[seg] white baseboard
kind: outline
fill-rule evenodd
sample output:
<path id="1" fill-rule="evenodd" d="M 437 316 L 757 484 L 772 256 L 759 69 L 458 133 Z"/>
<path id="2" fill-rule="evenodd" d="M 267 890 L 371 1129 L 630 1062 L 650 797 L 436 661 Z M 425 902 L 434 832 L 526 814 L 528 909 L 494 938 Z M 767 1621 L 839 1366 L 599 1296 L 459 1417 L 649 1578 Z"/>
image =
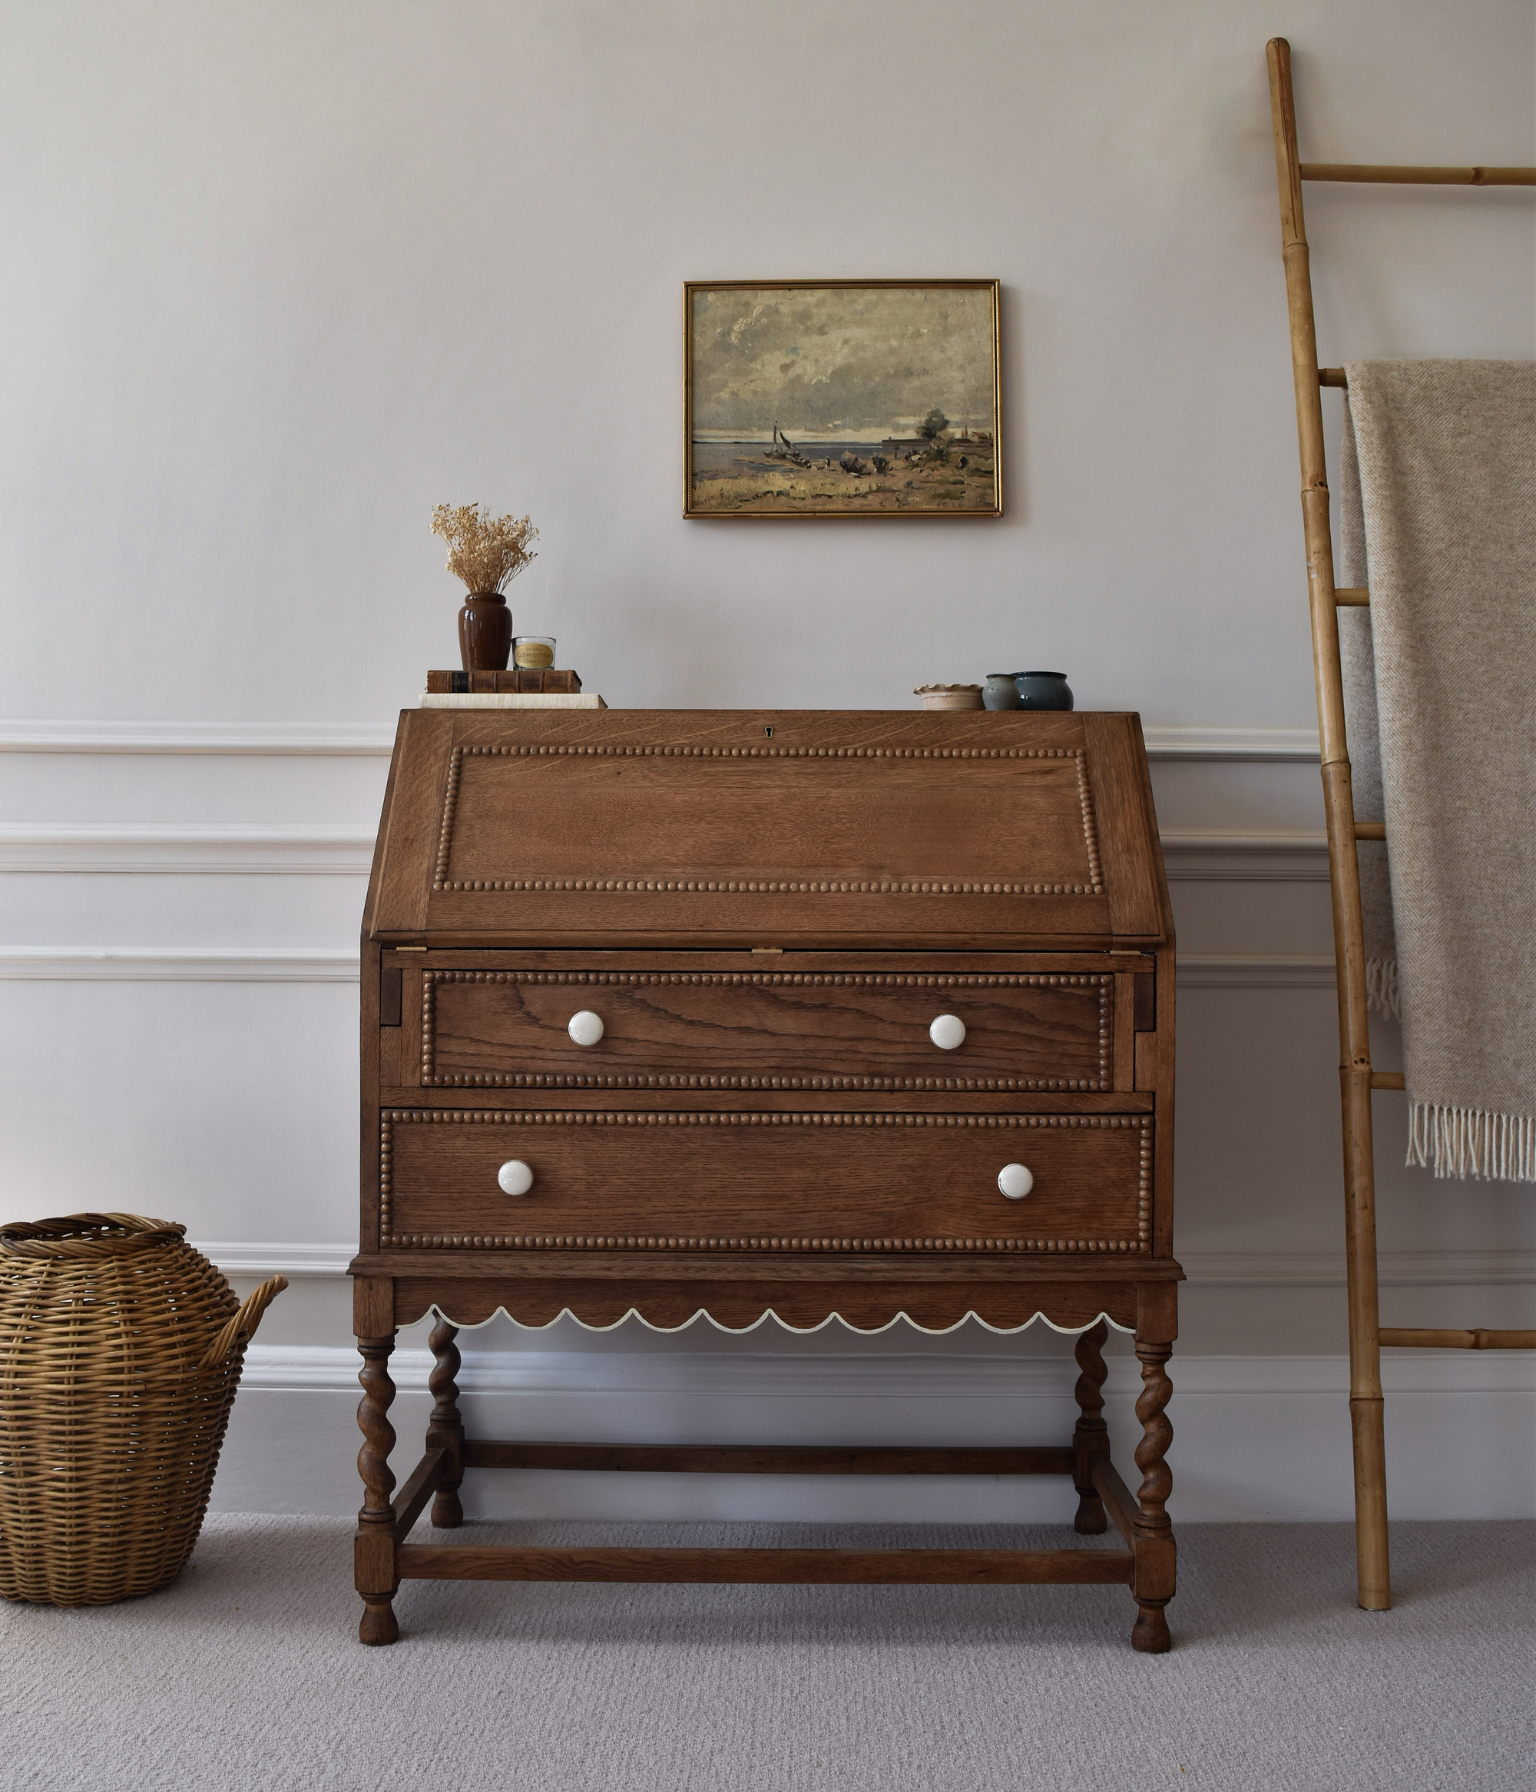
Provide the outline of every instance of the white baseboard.
<path id="1" fill-rule="evenodd" d="M 723 1396 L 733 1399 L 786 1399 L 794 1402 L 1056 1397 L 1071 1390 L 1066 1355 L 941 1356 L 873 1349 L 857 1356 L 693 1351 L 582 1351 L 465 1348 L 474 1333 L 460 1333 L 462 1393 L 501 1396 L 655 1396 L 685 1403 Z M 1181 1394 L 1349 1394 L 1347 1355 L 1178 1356 L 1176 1350 L 1169 1369 Z M 1383 1387 L 1389 1394 L 1536 1393 L 1536 1352 L 1448 1351 L 1391 1352 L 1383 1357 Z M 360 1358 L 350 1346 L 248 1346 L 241 1385 L 266 1391 L 354 1391 Z M 390 1375 L 400 1392 L 425 1391 L 433 1359 L 426 1348 L 399 1348 L 390 1356 Z M 1133 1396 L 1140 1386 L 1139 1368 L 1132 1355 L 1107 1355 L 1108 1391 Z"/>
<path id="2" fill-rule="evenodd" d="M 657 1352 L 542 1352 L 467 1352 L 460 1384 L 466 1421 L 475 1435 L 587 1441 L 1015 1444 L 1066 1441 L 1075 1417 L 1070 1358 L 914 1357 L 877 1349 L 860 1358 Z M 1171 1362 L 1175 1521 L 1346 1520 L 1353 1510 L 1345 1357 L 1188 1357 Z M 778 1477 L 475 1471 L 465 1483 L 466 1512 L 478 1517 L 729 1518 L 1066 1522 L 1075 1506 L 1069 1483 L 1056 1478 Z M 1400 1518 L 1536 1517 L 1536 1362 L 1529 1355 L 1444 1352 L 1394 1355 L 1385 1362 L 1390 1510 Z M 346 1349 L 251 1348 L 215 1491 L 216 1510 L 346 1513 L 358 1504 L 355 1355 Z M 392 1362 L 400 1393 L 389 1414 L 400 1438 L 391 1463 L 402 1482 L 419 1455 L 428 1411 L 428 1352 L 400 1350 Z M 1112 1356 L 1105 1405 L 1117 1462 L 1134 1487 L 1136 1364 Z"/>

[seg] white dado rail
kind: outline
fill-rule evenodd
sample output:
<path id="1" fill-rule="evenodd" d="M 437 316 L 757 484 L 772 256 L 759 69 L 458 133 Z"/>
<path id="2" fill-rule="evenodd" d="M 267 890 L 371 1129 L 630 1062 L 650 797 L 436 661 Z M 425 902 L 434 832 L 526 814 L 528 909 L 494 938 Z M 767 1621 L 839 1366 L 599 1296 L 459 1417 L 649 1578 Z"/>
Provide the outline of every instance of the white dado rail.
<path id="1" fill-rule="evenodd" d="M 201 824 L 0 822 L 0 873 L 192 875 L 368 875 L 376 830 L 371 825 L 319 824 L 279 827 L 224 823 Z M 1323 830 L 1170 830 L 1161 833 L 1169 881 L 1328 881 L 1326 841 Z"/>
<path id="2" fill-rule="evenodd" d="M 0 751 L 49 753 L 375 756 L 388 758 L 396 731 L 391 723 L 323 723 L 307 724 L 33 719 L 0 721 Z M 1309 761 L 1320 757 L 1315 729 L 1147 725 L 1143 731 L 1150 759 L 1185 759 Z"/>
<path id="3" fill-rule="evenodd" d="M 359 974 L 355 948 L 262 948 L 25 946 L 0 948 L 0 980 L 143 981 L 318 983 L 356 982 Z M 1224 954 L 1179 954 L 1180 988 L 1317 989 L 1335 987 L 1335 961 L 1331 955 L 1234 953 Z"/>

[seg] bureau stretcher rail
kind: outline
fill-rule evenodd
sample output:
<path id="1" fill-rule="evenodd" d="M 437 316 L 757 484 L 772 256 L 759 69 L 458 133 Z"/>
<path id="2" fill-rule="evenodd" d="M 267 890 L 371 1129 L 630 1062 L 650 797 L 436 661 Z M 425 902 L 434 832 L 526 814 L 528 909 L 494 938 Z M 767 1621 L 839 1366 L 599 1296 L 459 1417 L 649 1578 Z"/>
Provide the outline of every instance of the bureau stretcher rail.
<path id="1" fill-rule="evenodd" d="M 694 1548 L 460 1546 L 406 1545 L 397 1551 L 397 1571 L 402 1579 L 446 1579 L 622 1582 L 832 1584 L 1131 1584 L 1136 1560 L 1132 1551 L 1106 1548 L 1027 1551 L 968 1549 Z"/>
<path id="2" fill-rule="evenodd" d="M 441 1446 L 428 1449 L 394 1503 L 394 1568 L 400 1579 L 807 1584 L 1130 1584 L 1135 1580 L 1134 1502 L 1107 1457 L 1092 1462 L 1090 1477 L 1127 1548 L 1026 1550 L 937 1548 L 901 1549 L 682 1547 L 563 1547 L 500 1545 L 411 1545 L 406 1541 L 420 1514 L 451 1471 L 450 1452 Z M 1076 1452 L 1067 1447 L 667 1446 L 589 1445 L 464 1439 L 461 1467 L 671 1472 L 818 1474 L 1073 1475 Z"/>
<path id="3" fill-rule="evenodd" d="M 1386 1328 L 1379 1326 L 1371 1091 L 1404 1088 L 1402 1073 L 1375 1072 L 1371 1067 L 1357 841 L 1386 839 L 1384 824 L 1356 821 L 1346 735 L 1337 609 L 1369 604 L 1369 589 L 1335 587 L 1320 392 L 1348 387 L 1344 369 L 1319 367 L 1301 184 L 1305 180 L 1492 187 L 1536 185 L 1536 168 L 1459 168 L 1301 163 L 1298 152 L 1289 44 L 1276 37 L 1267 48 L 1302 481 L 1301 498 L 1307 561 L 1337 968 L 1351 1383 L 1350 1403 L 1355 1469 L 1358 1597 L 1365 1609 L 1388 1609 L 1390 1599 L 1380 1347 L 1536 1348 L 1536 1333 Z"/>
<path id="4" fill-rule="evenodd" d="M 1071 1474 L 1075 1457 L 1070 1447 L 960 1447 L 633 1445 L 512 1442 L 466 1439 L 463 1451 L 464 1466 L 551 1470 L 723 1473 L 908 1475 L 912 1474 L 993 1475 Z"/>

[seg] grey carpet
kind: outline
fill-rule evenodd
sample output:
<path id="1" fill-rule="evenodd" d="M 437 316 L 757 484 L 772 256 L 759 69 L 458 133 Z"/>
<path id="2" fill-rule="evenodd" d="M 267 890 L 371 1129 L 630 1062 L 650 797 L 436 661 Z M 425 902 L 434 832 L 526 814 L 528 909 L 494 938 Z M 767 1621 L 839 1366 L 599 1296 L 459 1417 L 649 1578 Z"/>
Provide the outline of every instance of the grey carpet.
<path id="1" fill-rule="evenodd" d="M 1353 1533 L 1347 1525 L 1184 1527 L 1172 1655 L 1147 1659 L 1128 1648 L 1133 1606 L 1124 1588 L 871 1588 L 405 1584 L 397 1601 L 404 1636 L 388 1650 L 357 1645 L 346 1523 L 312 1519 L 224 1516 L 210 1520 L 191 1564 L 175 1585 L 149 1598 L 95 1611 L 0 1605 L 5 1721 L 0 1733 L 0 1784 L 9 1790 L 216 1788 L 586 1792 L 1071 1792 L 1113 1787 L 1435 1792 L 1527 1792 L 1533 1781 L 1536 1528 L 1516 1523 L 1396 1524 L 1392 1534 L 1397 1609 L 1373 1616 L 1353 1606 Z M 612 1541 L 833 1541 L 801 1527 L 606 1526 Z M 472 1526 L 458 1539 L 596 1540 L 597 1526 Z M 984 1539 L 914 1527 L 841 1534 L 868 1544 Z"/>

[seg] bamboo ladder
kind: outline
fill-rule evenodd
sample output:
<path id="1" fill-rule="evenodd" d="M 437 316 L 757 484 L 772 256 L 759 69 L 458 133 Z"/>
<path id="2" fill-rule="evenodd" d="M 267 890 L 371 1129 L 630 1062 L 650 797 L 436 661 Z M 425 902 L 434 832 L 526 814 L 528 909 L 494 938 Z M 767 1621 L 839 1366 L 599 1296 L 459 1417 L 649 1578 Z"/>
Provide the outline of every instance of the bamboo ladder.
<path id="1" fill-rule="evenodd" d="M 1388 1610 L 1390 1598 L 1380 1347 L 1536 1349 L 1536 1331 L 1405 1329 L 1379 1327 L 1371 1099 L 1373 1089 L 1404 1089 L 1404 1074 L 1373 1071 L 1370 1057 L 1363 925 L 1356 841 L 1385 839 L 1384 824 L 1355 821 L 1346 738 L 1337 607 L 1368 605 L 1367 588 L 1335 588 L 1320 388 L 1347 386 L 1343 368 L 1319 368 L 1301 186 L 1303 180 L 1478 186 L 1536 185 L 1536 168 L 1382 166 L 1302 163 L 1297 148 L 1289 43 L 1277 37 L 1267 47 L 1302 479 L 1301 499 L 1307 560 L 1337 970 L 1351 1388 L 1359 1606 L 1369 1610 Z"/>

